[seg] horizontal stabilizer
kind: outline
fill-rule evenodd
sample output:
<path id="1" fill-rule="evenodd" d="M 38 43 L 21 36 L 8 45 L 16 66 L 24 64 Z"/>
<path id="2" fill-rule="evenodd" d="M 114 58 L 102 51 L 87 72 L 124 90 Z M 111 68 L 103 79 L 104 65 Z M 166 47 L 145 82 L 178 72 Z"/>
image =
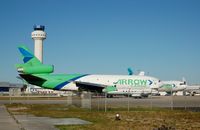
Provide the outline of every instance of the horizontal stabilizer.
<path id="1" fill-rule="evenodd" d="M 19 74 L 20 76 L 21 77 L 25 80 L 30 84 L 37 84 L 39 86 L 43 86 L 41 85 L 48 80 L 42 78 L 41 77 L 29 74 Z"/>

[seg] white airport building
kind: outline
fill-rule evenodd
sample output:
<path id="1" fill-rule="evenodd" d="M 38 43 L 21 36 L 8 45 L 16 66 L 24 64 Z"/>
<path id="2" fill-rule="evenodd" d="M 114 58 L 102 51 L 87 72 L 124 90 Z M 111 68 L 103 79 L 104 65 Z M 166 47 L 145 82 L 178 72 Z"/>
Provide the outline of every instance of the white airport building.
<path id="1" fill-rule="evenodd" d="M 26 87 L 25 85 L 21 84 L 12 83 L 6 82 L 0 82 L 0 95 L 3 95 L 1 96 L 5 95 L 16 96 L 20 96 L 23 91 L 25 91 Z"/>

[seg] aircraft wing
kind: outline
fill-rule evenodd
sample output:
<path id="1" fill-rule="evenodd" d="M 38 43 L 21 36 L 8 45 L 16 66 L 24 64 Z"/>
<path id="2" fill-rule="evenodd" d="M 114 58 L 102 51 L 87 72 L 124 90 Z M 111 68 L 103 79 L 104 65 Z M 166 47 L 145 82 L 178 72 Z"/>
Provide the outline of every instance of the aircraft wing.
<path id="1" fill-rule="evenodd" d="M 102 92 L 102 90 L 106 87 L 108 86 L 106 85 L 100 84 L 90 83 L 88 82 L 74 81 L 77 87 L 79 87 L 80 90 L 90 91 L 95 92 Z"/>

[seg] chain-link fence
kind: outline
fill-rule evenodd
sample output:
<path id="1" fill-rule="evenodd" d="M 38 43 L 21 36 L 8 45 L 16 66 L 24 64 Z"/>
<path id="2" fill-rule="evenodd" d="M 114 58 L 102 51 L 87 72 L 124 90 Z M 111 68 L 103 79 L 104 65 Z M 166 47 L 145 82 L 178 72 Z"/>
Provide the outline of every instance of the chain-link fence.
<path id="1" fill-rule="evenodd" d="M 173 110 L 174 109 L 181 109 L 185 110 L 189 109 L 197 111 L 200 111 L 200 96 L 173 96 L 175 95 L 167 96 L 151 96 L 151 95 L 145 98 L 136 98 L 129 96 L 122 96 L 113 95 L 111 99 L 107 94 L 101 93 L 81 92 L 83 93 L 77 93 L 70 98 L 68 96 L 67 102 L 71 105 L 75 105 L 82 108 L 87 108 L 93 110 L 104 111 L 117 110 L 121 109 L 125 110 L 130 111 L 135 108 L 147 108 L 151 109 L 156 108 L 165 108 Z"/>

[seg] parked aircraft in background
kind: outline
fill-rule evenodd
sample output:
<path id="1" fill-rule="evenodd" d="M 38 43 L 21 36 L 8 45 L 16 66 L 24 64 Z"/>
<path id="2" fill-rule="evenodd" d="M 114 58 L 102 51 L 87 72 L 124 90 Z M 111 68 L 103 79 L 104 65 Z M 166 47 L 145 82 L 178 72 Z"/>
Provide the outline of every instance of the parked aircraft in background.
<path id="1" fill-rule="evenodd" d="M 159 86 L 157 88 L 149 87 L 142 87 L 136 88 L 138 87 L 131 88 L 127 86 L 111 86 L 104 89 L 104 92 L 108 92 L 106 93 L 111 96 L 108 97 L 112 97 L 112 95 L 128 95 L 134 97 L 148 97 L 150 95 L 160 95 L 160 92 L 164 92 L 167 94 L 165 95 L 170 95 L 174 93 L 177 93 L 178 91 L 182 91 L 186 89 L 186 86 L 187 88 L 186 82 L 180 81 L 160 81 Z M 188 90 L 188 92 L 191 91 L 193 90 Z M 196 94 L 198 91 L 197 89 L 197 91 Z"/>
<path id="2" fill-rule="evenodd" d="M 159 92 L 165 92 L 169 95 L 174 94 L 172 93 L 177 93 L 179 91 L 183 91 L 185 88 L 186 90 L 187 84 L 184 78 L 183 79 L 182 81 L 176 81 L 170 80 L 172 81 L 161 81 L 160 85 L 161 83 L 161 85 L 158 89 Z"/>
<path id="3" fill-rule="evenodd" d="M 177 93 L 179 91 L 184 91 L 182 90 L 186 89 L 187 85 L 185 80 L 183 77 L 182 81 L 172 81 L 174 80 L 168 81 L 160 81 L 159 85 L 161 85 L 156 89 L 151 90 L 151 88 L 143 89 L 138 91 L 143 91 L 147 93 L 154 92 L 153 94 L 156 94 L 156 91 L 160 92 L 164 92 L 168 95 L 171 95 L 171 93 Z M 145 72 L 144 71 L 141 71 L 136 75 L 143 76 L 145 75 Z M 131 68 L 128 68 L 128 72 L 132 72 Z M 125 87 L 125 90 L 122 89 L 121 91 L 127 91 Z"/>
<path id="4" fill-rule="evenodd" d="M 135 88 L 158 88 L 159 84 L 159 80 L 156 78 L 148 76 L 132 75 L 103 75 L 81 74 L 50 74 L 54 72 L 54 67 L 51 65 L 45 65 L 40 62 L 26 47 L 20 45 L 19 50 L 22 55 L 24 64 L 17 64 L 16 67 L 19 73 L 20 77 L 21 77 L 27 82 L 30 84 L 42 87 L 42 88 L 46 88 L 55 90 L 74 91 L 80 90 L 89 91 L 102 92 L 102 91 L 105 87 L 106 89 L 113 88 L 116 86 L 124 87 L 128 87 L 132 89 Z"/>
<path id="5" fill-rule="evenodd" d="M 113 95 L 122 95 L 138 98 L 147 97 L 152 94 L 158 94 L 158 90 L 157 92 L 158 87 L 145 86 L 135 87 L 125 86 L 116 85 L 112 86 L 109 86 L 103 89 L 103 93 L 104 91 L 107 95 L 107 97 L 113 97 Z"/>
<path id="6" fill-rule="evenodd" d="M 184 91 L 184 92 L 188 92 L 191 96 L 194 96 L 196 94 L 200 94 L 200 85 L 188 85 Z"/>
<path id="7" fill-rule="evenodd" d="M 150 85 L 148 86 L 144 85 L 136 86 L 138 85 L 133 86 L 127 85 L 117 84 L 110 86 L 105 87 L 103 90 L 107 95 L 107 97 L 113 97 L 115 95 L 122 95 L 138 98 L 147 97 L 151 94 L 153 93 L 154 94 L 158 94 L 158 91 L 157 91 L 160 85 L 159 84 L 160 84 L 160 80 L 157 79 L 159 83 L 157 84 L 159 85 L 155 87 Z M 145 72 L 144 71 L 140 71 L 138 74 L 134 74 L 134 73 L 131 68 L 126 69 L 128 70 L 128 75 L 131 76 L 138 77 L 138 79 L 144 79 L 146 78 L 149 79 L 153 77 L 147 76 L 145 76 Z M 132 82 L 130 81 L 121 81 L 124 82 Z M 135 80 L 134 82 L 136 82 Z M 150 83 L 151 85 L 151 82 Z"/>

